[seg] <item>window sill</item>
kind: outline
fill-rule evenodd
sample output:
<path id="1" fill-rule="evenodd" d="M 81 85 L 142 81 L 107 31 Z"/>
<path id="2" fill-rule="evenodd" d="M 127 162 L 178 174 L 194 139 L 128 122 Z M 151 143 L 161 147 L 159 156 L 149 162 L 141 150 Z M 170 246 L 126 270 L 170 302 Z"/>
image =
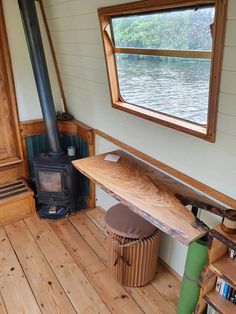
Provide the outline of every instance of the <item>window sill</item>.
<path id="1" fill-rule="evenodd" d="M 207 133 L 207 128 L 199 125 L 170 116 L 152 111 L 144 108 L 139 107 L 134 105 L 119 101 L 112 103 L 112 107 L 134 115 L 142 118 L 159 124 L 179 131 L 205 140 L 210 142 L 214 142 L 215 138 Z"/>

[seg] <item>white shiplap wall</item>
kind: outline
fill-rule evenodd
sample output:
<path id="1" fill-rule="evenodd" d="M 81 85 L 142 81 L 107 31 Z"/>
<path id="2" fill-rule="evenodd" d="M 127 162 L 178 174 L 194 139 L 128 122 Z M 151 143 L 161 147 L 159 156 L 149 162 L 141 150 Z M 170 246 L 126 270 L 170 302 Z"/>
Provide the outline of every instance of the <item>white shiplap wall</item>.
<path id="1" fill-rule="evenodd" d="M 21 121 L 40 118 L 42 116 L 35 82 L 34 78 L 25 36 L 17 0 L 3 0 L 3 6 L 10 51 L 12 65 L 18 106 L 19 117 Z M 38 9 L 39 17 L 39 22 L 40 26 L 49 70 L 53 96 L 56 107 L 59 111 L 61 102 L 61 97 L 58 83 L 56 78 L 56 74 L 54 65 L 42 18 L 41 11 Z M 39 8 L 39 4 L 37 2 L 37 9 Z"/>
<path id="2" fill-rule="evenodd" d="M 229 6 L 221 87 L 217 128 L 217 138 L 214 144 L 207 142 L 119 111 L 111 108 L 104 58 L 98 20 L 96 11 L 98 7 L 129 2 L 120 0 L 44 0 L 45 7 L 55 48 L 63 83 L 70 111 L 77 118 L 95 128 L 99 129 L 149 155 L 236 199 L 235 183 L 236 179 L 236 169 L 235 165 L 236 155 L 236 40 L 235 34 L 236 24 L 236 0 L 229 0 Z M 177 271 L 182 274 L 186 251 L 183 246 L 165 236 L 162 241 L 161 256 Z M 105 207 L 109 204 L 107 196 L 99 190 L 98 195 L 98 203 Z M 97 153 L 102 151 L 109 150 L 109 145 L 102 140 L 97 140 Z M 217 221 L 208 215 L 201 214 L 212 225 Z"/>

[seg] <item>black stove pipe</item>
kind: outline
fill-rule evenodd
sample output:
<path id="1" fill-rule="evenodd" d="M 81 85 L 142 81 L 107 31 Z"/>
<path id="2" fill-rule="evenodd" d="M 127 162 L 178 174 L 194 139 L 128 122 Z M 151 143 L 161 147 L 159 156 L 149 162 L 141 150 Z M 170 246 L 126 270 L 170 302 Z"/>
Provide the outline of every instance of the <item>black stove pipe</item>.
<path id="1" fill-rule="evenodd" d="M 50 82 L 44 50 L 40 31 L 36 8 L 34 0 L 18 0 L 25 32 L 32 65 L 37 88 L 38 93 L 43 116 L 46 128 L 48 138 L 49 150 L 49 154 L 54 157 L 61 156 L 63 153 L 60 143 L 55 109 L 54 104 Z"/>

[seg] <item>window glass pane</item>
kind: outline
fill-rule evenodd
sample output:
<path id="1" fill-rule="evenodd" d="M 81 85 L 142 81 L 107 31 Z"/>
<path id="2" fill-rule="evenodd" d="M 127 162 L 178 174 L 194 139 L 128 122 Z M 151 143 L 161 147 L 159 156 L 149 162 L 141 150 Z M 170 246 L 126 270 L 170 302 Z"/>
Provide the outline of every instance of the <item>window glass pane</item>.
<path id="1" fill-rule="evenodd" d="M 171 11 L 160 11 L 156 13 L 135 15 L 132 15 L 124 17 L 118 17 L 112 18 L 112 22 L 113 34 L 116 47 L 137 48 L 177 49 L 182 50 L 211 50 L 212 44 L 212 40 L 210 30 L 210 26 L 214 20 L 215 7 L 205 7 L 197 9 L 193 8 Z"/>
<path id="2" fill-rule="evenodd" d="M 192 59 L 152 56 L 148 56 L 121 54 L 116 54 L 116 61 L 118 76 L 120 94 L 124 101 L 144 108 L 174 116 L 190 121 L 201 124 L 207 124 L 207 119 L 208 99 L 210 75 L 210 60 L 196 59 Z"/>

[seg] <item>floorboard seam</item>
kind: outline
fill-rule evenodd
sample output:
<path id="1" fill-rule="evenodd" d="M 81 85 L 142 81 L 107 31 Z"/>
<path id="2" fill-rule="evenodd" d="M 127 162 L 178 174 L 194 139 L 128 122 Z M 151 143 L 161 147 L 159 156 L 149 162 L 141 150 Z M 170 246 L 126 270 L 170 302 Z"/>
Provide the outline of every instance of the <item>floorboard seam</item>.
<path id="1" fill-rule="evenodd" d="M 75 230 L 82 238 L 88 245 L 90 248 L 95 254 L 104 265 L 107 268 L 106 262 L 105 264 L 104 262 L 93 249 L 83 236 L 77 229 L 70 220 L 69 218 L 68 220 L 71 224 Z M 145 313 L 141 307 L 136 301 L 132 295 L 125 286 L 121 285 L 130 297 L 137 305 L 143 313 Z M 94 225 L 96 229 L 103 234 L 93 221 L 90 219 L 91 221 Z M 87 215 L 86 216 L 87 218 Z"/>
<path id="2" fill-rule="evenodd" d="M 4 308 L 6 312 L 6 314 L 8 314 L 9 313 L 7 309 L 6 305 L 1 292 L 0 291 L 0 295 Z"/>
<path id="3" fill-rule="evenodd" d="M 94 218 L 94 220 L 90 218 L 92 217 L 88 216 L 86 212 L 84 213 L 89 220 L 99 229 L 102 233 L 103 234 L 107 237 L 107 233 L 104 229 L 102 225 L 101 226 L 97 220 L 96 223 Z M 102 210 L 99 206 L 98 208 L 102 211 Z M 98 227 L 99 224 L 101 228 Z"/>
<path id="4" fill-rule="evenodd" d="M 5 227 L 3 228 L 10 244 L 12 248 L 17 260 L 19 265 L 20 265 L 20 269 L 21 268 L 25 278 L 28 284 L 34 298 L 36 302 L 36 303 L 38 306 L 40 312 L 43 313 L 41 309 L 41 307 L 36 297 L 34 292 L 26 275 L 24 271 L 24 270 L 23 266 L 22 266 L 16 251 L 5 228 Z M 24 219 L 22 219 L 22 220 L 25 224 Z"/>
<path id="5" fill-rule="evenodd" d="M 81 267 L 74 257 L 69 253 L 72 258 L 76 264 L 81 270 L 85 276 L 88 281 L 94 289 L 102 301 L 110 312 L 112 313 L 109 308 L 109 307 L 106 303 L 102 298 L 100 295 L 99 290 L 94 287 L 89 277 L 84 270 L 83 267 Z M 88 243 L 76 229 L 70 221 L 71 220 L 67 219 L 68 223 L 70 223 L 70 224 L 76 232 L 89 247 L 94 254 L 98 257 L 101 262 L 102 262 L 100 258 L 96 253 L 90 246 Z M 64 247 L 66 248 L 66 247 L 62 241 L 60 240 Z M 55 231 L 53 230 L 56 235 L 57 235 Z M 136 303 L 135 300 L 134 302 Z"/>
<path id="6" fill-rule="evenodd" d="M 107 233 L 103 221 L 103 216 L 99 210 L 105 215 L 105 211 L 99 207 L 94 208 L 77 214 L 80 219 L 73 216 L 65 219 L 68 224 L 67 228 L 71 228 L 71 235 L 74 242 L 78 236 L 81 240 L 81 243 L 88 255 L 93 253 L 94 263 L 100 261 L 102 269 L 105 267 L 103 271 L 109 271 L 106 261 L 105 246 L 105 238 L 107 238 Z M 150 282 L 150 287 L 146 289 L 136 290 L 120 285 L 124 290 L 117 290 L 129 296 L 131 308 L 137 306 L 136 310 L 140 309 L 140 311 L 147 314 L 150 310 L 158 313 L 159 306 L 165 310 L 164 306 L 160 302 L 168 303 L 168 313 L 176 310 L 175 301 L 176 303 L 176 293 L 178 286 L 172 278 L 168 277 L 174 288 L 175 294 L 169 292 L 165 279 L 165 272 L 160 276 L 161 281 L 159 286 L 156 280 L 155 285 Z M 89 264 L 89 270 L 87 270 L 86 261 L 82 256 L 73 254 L 73 246 L 70 245 L 69 238 L 63 236 L 63 229 L 60 229 L 60 222 L 53 222 L 42 220 L 46 225 L 42 225 L 42 234 L 45 234 L 45 239 L 49 239 L 49 230 L 53 231 L 53 236 L 55 236 L 63 247 L 74 263 L 83 274 L 102 302 L 109 312 L 113 312 L 112 305 L 112 301 L 100 291 L 101 283 L 96 284 L 96 280 L 100 277 L 94 277 L 92 264 Z M 54 255 L 48 253 L 48 249 L 44 247 L 44 242 L 39 243 L 36 236 L 41 233 L 41 227 L 36 225 L 36 221 L 25 219 L 21 219 L 33 240 L 32 244 L 36 245 L 35 249 L 39 251 L 44 259 L 44 263 L 49 267 L 51 274 L 55 276 L 57 283 L 67 298 L 71 307 L 77 313 L 76 307 L 80 309 L 79 304 L 75 307 L 72 302 L 66 290 L 67 282 L 60 272 L 58 276 L 55 267 L 49 263 Z M 31 292 L 40 312 L 44 313 L 37 298 L 37 290 L 33 291 L 32 287 L 23 267 L 17 254 L 18 250 L 18 244 L 20 251 L 21 242 L 17 242 L 15 248 L 10 240 L 12 233 L 8 233 L 3 225 L 3 230 L 15 255 L 18 264 L 22 272 Z M 6 307 L 1 291 L 0 292 L 0 297 L 2 297 L 3 308 L 9 313 Z M 80 230 L 80 220 L 85 226 Z M 175 277 L 166 267 L 166 271 Z M 27 238 L 23 243 L 29 243 Z M 54 260 L 60 261 L 60 256 Z M 96 248 L 100 243 L 100 248 Z M 28 274 L 30 279 L 33 277 Z M 88 214 L 90 210 L 91 215 Z M 54 245 L 53 242 L 49 244 Z M 164 289 L 162 292 L 162 286 Z M 63 284 L 65 284 L 65 289 Z"/>
<path id="7" fill-rule="evenodd" d="M 75 259 L 70 253 L 67 249 L 63 242 L 57 234 L 53 229 L 50 224 L 49 222 L 49 225 L 50 227 L 59 239 L 62 244 L 68 252 L 71 257 L 75 263 L 79 268 L 82 272 L 86 278 L 87 280 L 96 292 L 97 294 L 100 298 L 107 308 L 107 309 L 110 313 L 110 310 L 108 306 L 105 302 L 100 295 L 98 290 L 96 289 L 95 288 L 90 280 L 88 276 L 84 270 Z M 74 227 L 71 223 L 68 218 L 65 219 L 72 225 L 73 229 L 75 229 L 76 232 L 80 235 Z M 81 237 L 85 243 L 87 243 L 82 236 Z"/>
<path id="8" fill-rule="evenodd" d="M 70 303 L 72 307 L 75 311 L 77 314 L 78 312 L 71 301 L 66 291 L 56 274 L 50 265 L 50 263 L 49 263 L 47 258 L 41 249 L 30 229 L 25 221 L 26 220 L 23 220 L 26 226 L 26 227 L 29 231 L 32 236 L 37 247 L 44 257 L 46 263 L 47 263 L 58 282 L 63 291 L 64 291 L 65 295 Z M 52 231 L 54 232 L 53 229 Z M 41 312 L 43 313 L 42 310 Z M 37 299 L 36 300 L 37 302 Z"/>

